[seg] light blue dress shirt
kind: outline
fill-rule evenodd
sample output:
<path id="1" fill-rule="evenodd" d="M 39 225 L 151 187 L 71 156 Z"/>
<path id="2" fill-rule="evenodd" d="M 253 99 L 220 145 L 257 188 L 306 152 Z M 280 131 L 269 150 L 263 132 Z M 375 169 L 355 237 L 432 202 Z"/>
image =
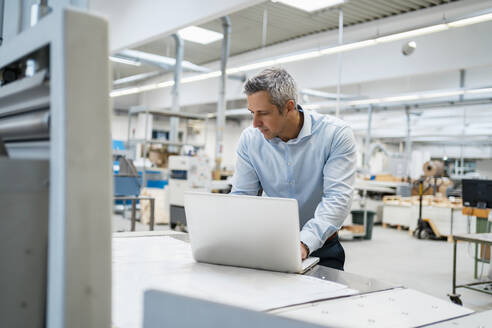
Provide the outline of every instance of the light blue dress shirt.
<path id="1" fill-rule="evenodd" d="M 285 142 L 278 138 L 267 140 L 257 128 L 249 127 L 242 132 L 238 146 L 236 168 L 232 183 L 232 194 L 257 195 L 261 183 L 265 196 L 292 198 L 298 200 L 301 231 L 300 236 L 301 241 L 306 244 L 311 252 L 320 248 L 329 237 L 339 229 L 349 212 L 352 200 L 356 158 L 356 145 L 352 130 L 346 123 L 333 117 L 299 109 L 304 113 L 303 126 L 297 138 Z"/>

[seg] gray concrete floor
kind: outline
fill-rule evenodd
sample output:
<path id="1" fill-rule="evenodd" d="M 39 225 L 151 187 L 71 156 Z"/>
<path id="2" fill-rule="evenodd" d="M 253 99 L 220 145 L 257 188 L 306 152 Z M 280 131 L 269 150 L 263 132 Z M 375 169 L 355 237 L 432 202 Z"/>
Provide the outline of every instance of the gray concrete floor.
<path id="1" fill-rule="evenodd" d="M 347 240 L 341 241 L 346 253 L 345 271 L 354 273 L 414 289 L 448 301 L 447 294 L 451 292 L 452 284 L 452 266 L 453 244 L 443 241 L 419 240 L 409 235 L 407 231 L 399 231 L 395 229 L 374 226 L 372 240 Z M 471 256 L 474 250 L 472 245 L 465 243 L 458 243 L 457 270 L 457 283 L 466 283 L 474 281 L 473 276 L 473 260 Z M 460 294 L 463 305 L 476 311 L 492 309 L 492 296 L 459 288 L 456 292 Z M 113 232 L 130 231 L 130 220 L 116 214 L 113 217 Z M 136 231 L 143 231 L 148 230 L 148 226 L 137 222 Z M 154 230 L 169 230 L 169 225 L 156 225 Z M 485 264 L 482 275 L 486 277 L 489 268 Z"/>
<path id="2" fill-rule="evenodd" d="M 372 240 L 359 240 L 341 241 L 346 253 L 345 271 L 351 272 L 414 289 L 449 301 L 447 294 L 452 291 L 453 244 L 445 241 L 419 240 L 409 235 L 408 231 L 399 231 L 395 229 L 374 226 Z M 457 284 L 473 282 L 473 262 L 474 246 L 467 243 L 458 243 L 457 250 Z M 485 294 L 465 289 L 458 289 L 457 293 L 462 295 L 461 298 L 463 305 L 477 311 L 492 309 L 492 295 Z M 483 277 L 487 280 L 488 264 L 483 267 Z M 479 274 L 481 266 L 479 264 Z"/>

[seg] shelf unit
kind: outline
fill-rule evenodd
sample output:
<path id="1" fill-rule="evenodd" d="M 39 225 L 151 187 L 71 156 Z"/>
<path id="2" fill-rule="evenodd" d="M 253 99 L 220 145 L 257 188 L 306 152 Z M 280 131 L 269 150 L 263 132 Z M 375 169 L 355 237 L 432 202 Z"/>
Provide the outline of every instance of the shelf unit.
<path id="1" fill-rule="evenodd" d="M 188 113 L 170 111 L 157 108 L 148 108 L 140 106 L 130 108 L 128 112 L 127 146 L 130 146 L 138 144 L 143 144 L 144 156 L 146 156 L 148 150 L 148 146 L 152 144 L 157 144 L 171 146 L 181 147 L 185 145 L 190 145 L 197 148 L 205 148 L 206 141 L 207 137 L 208 115 L 204 114 Z M 195 144 L 187 142 L 187 128 L 185 131 L 182 142 L 173 142 L 166 140 L 147 138 L 149 126 L 148 121 L 149 113 L 155 116 L 185 119 L 187 124 L 189 120 L 200 120 L 204 121 L 204 138 L 203 143 Z M 144 134 L 144 138 L 131 138 L 131 127 L 132 116 L 140 114 L 141 113 L 147 114 L 146 115 Z M 146 186 L 146 162 L 144 159 L 144 164 L 142 172 L 142 176 L 143 186 Z"/>

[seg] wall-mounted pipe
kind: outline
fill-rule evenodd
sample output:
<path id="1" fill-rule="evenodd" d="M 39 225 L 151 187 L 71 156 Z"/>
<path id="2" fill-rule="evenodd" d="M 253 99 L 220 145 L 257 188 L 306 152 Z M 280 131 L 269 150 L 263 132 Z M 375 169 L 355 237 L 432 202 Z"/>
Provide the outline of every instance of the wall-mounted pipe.
<path id="1" fill-rule="evenodd" d="M 152 78 L 153 78 L 163 73 L 158 71 L 154 71 L 152 72 L 144 73 L 133 75 L 118 79 L 113 81 L 113 85 L 118 85 L 130 83 L 134 83 L 140 81 Z"/>
<path id="2" fill-rule="evenodd" d="M 176 62 L 175 58 L 171 58 L 135 50 L 130 50 L 126 49 L 113 56 L 117 58 L 127 59 L 133 61 L 137 63 L 141 63 L 160 68 L 169 71 L 171 71 L 175 69 Z M 207 67 L 197 65 L 191 62 L 184 60 L 181 61 L 182 70 L 187 72 L 208 73 L 214 71 Z M 245 74 L 231 74 L 226 77 L 232 79 L 239 80 L 243 82 L 247 79 Z"/>
<path id="3" fill-rule="evenodd" d="M 411 121 L 410 112 L 409 108 L 406 108 L 406 122 L 407 128 L 406 149 L 406 168 L 407 176 L 410 177 L 411 175 L 411 158 L 412 148 L 411 127 Z"/>
<path id="4" fill-rule="evenodd" d="M 219 97 L 217 107 L 216 132 L 215 164 L 214 177 L 216 180 L 220 179 L 220 169 L 223 151 L 223 136 L 225 125 L 226 93 L 226 71 L 227 61 L 229 56 L 230 38 L 231 26 L 229 16 L 225 16 L 221 18 L 222 22 L 223 32 L 222 51 L 221 58 L 221 73 L 220 80 Z"/>
<path id="5" fill-rule="evenodd" d="M 0 46 L 2 45 L 3 41 L 3 33 L 4 15 L 4 0 L 0 0 Z"/>
<path id="6" fill-rule="evenodd" d="M 464 148 L 462 144 L 460 147 L 460 176 L 463 177 L 464 175 Z M 460 69 L 460 88 L 464 88 L 465 84 L 466 72 L 464 69 Z M 463 108 L 463 122 L 462 135 L 462 139 L 465 140 L 466 126 L 466 108 Z M 460 97 L 460 101 L 464 101 L 464 97 L 462 94 Z"/>
<path id="7" fill-rule="evenodd" d="M 374 151 L 378 149 L 382 151 L 386 156 L 391 157 L 391 155 L 390 153 L 383 144 L 379 143 L 376 143 L 371 145 L 369 153 L 369 157 L 371 157 L 373 155 Z"/>
<path id="8" fill-rule="evenodd" d="M 172 91 L 172 112 L 180 112 L 179 97 L 179 91 L 182 71 L 183 53 L 183 41 L 181 37 L 177 34 L 172 34 L 176 44 L 174 75 L 174 83 Z M 169 138 L 170 142 L 176 143 L 178 141 L 179 117 L 170 117 L 170 134 Z M 175 152 L 176 148 L 173 146 L 169 147 L 170 152 Z"/>
<path id="9" fill-rule="evenodd" d="M 368 171 L 370 168 L 369 160 L 371 156 L 370 147 L 371 138 L 372 126 L 372 105 L 369 105 L 368 110 L 368 123 L 366 137 L 365 142 L 364 163 L 363 162 L 364 166 Z"/>
<path id="10" fill-rule="evenodd" d="M 336 117 L 338 118 L 340 115 L 340 99 L 341 89 L 342 67 L 342 52 L 337 53 L 337 70 L 338 74 L 337 83 L 337 89 L 336 110 Z M 338 43 L 339 45 L 343 44 L 343 12 L 342 8 L 339 8 L 339 18 L 338 39 Z"/>
<path id="11" fill-rule="evenodd" d="M 175 70 L 176 62 L 176 58 L 171 58 L 154 54 L 144 52 L 135 50 L 124 50 L 114 56 L 118 57 L 131 60 L 138 62 L 144 63 L 151 66 L 155 66 L 161 68 L 165 70 Z M 180 64 L 183 70 L 187 71 L 205 73 L 211 71 L 208 68 L 196 65 L 188 61 L 181 60 Z M 173 34 L 173 38 L 176 40 L 175 34 Z M 182 43 L 182 39 L 180 42 Z"/>

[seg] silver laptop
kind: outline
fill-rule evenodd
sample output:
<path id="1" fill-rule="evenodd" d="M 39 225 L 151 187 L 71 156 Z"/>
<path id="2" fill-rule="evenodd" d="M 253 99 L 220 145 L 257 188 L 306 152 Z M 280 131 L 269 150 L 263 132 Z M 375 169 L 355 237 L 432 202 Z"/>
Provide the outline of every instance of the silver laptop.
<path id="1" fill-rule="evenodd" d="M 310 257 L 301 262 L 298 210 L 298 205 L 296 199 L 248 196 L 190 192 L 185 192 L 184 200 L 187 223 L 193 256 L 196 261 L 216 264 L 236 266 L 285 272 L 303 273 L 312 267 L 318 262 L 320 258 Z"/>

